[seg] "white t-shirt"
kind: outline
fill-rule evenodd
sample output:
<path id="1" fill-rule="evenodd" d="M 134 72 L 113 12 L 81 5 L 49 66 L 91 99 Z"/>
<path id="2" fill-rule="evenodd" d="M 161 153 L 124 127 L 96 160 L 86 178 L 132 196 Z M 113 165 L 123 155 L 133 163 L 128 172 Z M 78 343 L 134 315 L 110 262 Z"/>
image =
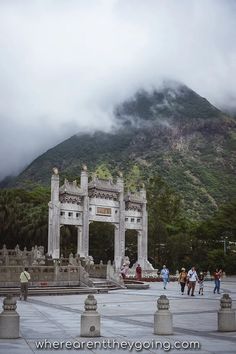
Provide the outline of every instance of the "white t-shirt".
<path id="1" fill-rule="evenodd" d="M 20 275 L 20 282 L 23 283 L 28 283 L 28 282 L 31 278 L 30 279 L 30 275 L 27 271 L 23 271 Z"/>
<path id="2" fill-rule="evenodd" d="M 188 275 L 187 274 L 189 281 L 195 281 L 193 282 L 197 281 L 198 278 L 197 273 L 196 271 L 189 270 Z"/>

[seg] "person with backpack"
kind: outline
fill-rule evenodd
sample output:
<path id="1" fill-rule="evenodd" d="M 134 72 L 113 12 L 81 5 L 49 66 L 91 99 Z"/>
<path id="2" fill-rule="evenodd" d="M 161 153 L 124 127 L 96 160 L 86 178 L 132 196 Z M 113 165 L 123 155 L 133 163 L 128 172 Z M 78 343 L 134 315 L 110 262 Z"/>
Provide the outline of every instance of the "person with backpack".
<path id="1" fill-rule="evenodd" d="M 20 293 L 20 299 L 21 301 L 23 297 L 25 302 L 26 300 L 27 302 L 28 290 L 28 283 L 31 278 L 29 272 L 28 274 L 28 269 L 29 268 L 25 267 L 23 272 L 20 275 L 20 282 L 21 286 Z"/>

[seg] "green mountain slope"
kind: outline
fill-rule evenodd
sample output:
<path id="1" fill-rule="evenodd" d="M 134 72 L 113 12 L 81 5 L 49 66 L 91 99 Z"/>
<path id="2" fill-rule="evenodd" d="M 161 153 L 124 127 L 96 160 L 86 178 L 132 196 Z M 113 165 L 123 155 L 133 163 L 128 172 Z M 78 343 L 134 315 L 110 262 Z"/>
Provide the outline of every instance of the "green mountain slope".
<path id="1" fill-rule="evenodd" d="M 164 85 L 161 89 L 150 92 L 140 91 L 133 97 L 115 108 L 116 128 L 112 133 L 97 132 L 93 135 L 85 134 L 75 135 L 51 149 L 33 161 L 15 180 L 10 182 L 12 186 L 27 186 L 31 183 L 49 184 L 52 167 L 57 166 L 62 177 L 74 178 L 79 176 L 82 163 L 87 164 L 89 171 L 94 171 L 99 165 L 104 164 L 108 167 L 114 176 L 120 169 L 126 177 L 134 165 L 138 167 L 143 180 L 147 181 L 150 176 L 159 175 L 176 191 L 182 196 L 185 213 L 191 218 L 200 218 L 209 216 L 216 210 L 218 206 L 236 196 L 235 164 L 236 160 L 236 120 L 229 117 L 213 106 L 205 99 L 183 85 L 169 83 Z"/>

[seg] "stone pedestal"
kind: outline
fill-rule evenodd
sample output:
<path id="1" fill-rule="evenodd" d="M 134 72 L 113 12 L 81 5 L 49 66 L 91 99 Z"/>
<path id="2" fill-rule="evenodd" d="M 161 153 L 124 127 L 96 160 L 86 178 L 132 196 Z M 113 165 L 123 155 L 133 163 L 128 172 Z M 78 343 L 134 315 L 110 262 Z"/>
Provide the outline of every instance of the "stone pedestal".
<path id="1" fill-rule="evenodd" d="M 157 301 L 157 305 L 158 309 L 154 315 L 154 334 L 164 335 L 168 335 L 173 334 L 173 320 L 171 312 L 169 310 L 169 301 L 166 295 L 161 295 L 159 299 Z"/>
<path id="2" fill-rule="evenodd" d="M 3 339 L 12 339 L 19 338 L 19 333 L 20 317 L 18 313 L 16 311 L 17 306 L 16 305 L 16 299 L 9 295 L 3 300 L 3 311 L 0 315 L 0 338 Z"/>
<path id="3" fill-rule="evenodd" d="M 232 308 L 232 300 L 229 295 L 230 294 L 223 294 L 222 299 L 221 297 L 220 304 L 221 308 L 218 312 L 218 331 L 225 332 L 236 331 L 236 325 L 235 312 Z"/>
<path id="4" fill-rule="evenodd" d="M 100 335 L 100 314 L 96 311 L 97 309 L 97 302 L 94 296 L 90 294 L 85 301 L 85 310 L 83 314 L 81 316 L 81 325 L 80 336 L 83 337 L 99 337 Z"/>

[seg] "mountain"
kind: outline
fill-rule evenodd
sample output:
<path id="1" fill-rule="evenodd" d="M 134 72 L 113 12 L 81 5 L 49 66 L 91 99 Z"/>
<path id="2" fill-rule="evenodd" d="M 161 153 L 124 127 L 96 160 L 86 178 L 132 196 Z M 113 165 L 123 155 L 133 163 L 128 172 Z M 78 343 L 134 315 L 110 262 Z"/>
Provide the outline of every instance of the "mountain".
<path id="1" fill-rule="evenodd" d="M 124 171 L 124 177 L 128 175 L 134 167 L 139 171 L 141 180 L 147 181 L 150 176 L 159 175 L 177 192 L 182 196 L 185 213 L 191 218 L 203 218 L 212 214 L 219 206 L 236 195 L 235 163 L 236 159 L 236 120 L 222 112 L 185 85 L 167 82 L 160 88 L 149 91 L 141 90 L 137 92 L 135 96 L 122 103 L 114 109 L 115 127 L 111 133 L 97 132 L 93 134 L 76 134 L 48 151 L 36 159 L 15 179 L 10 181 L 9 186 L 26 187 L 33 183 L 49 185 L 52 167 L 57 166 L 60 172 L 61 177 L 75 178 L 79 176 L 82 164 L 87 164 L 89 171 L 93 171 L 100 166 L 106 166 L 111 172 L 115 176 L 118 171 Z"/>

